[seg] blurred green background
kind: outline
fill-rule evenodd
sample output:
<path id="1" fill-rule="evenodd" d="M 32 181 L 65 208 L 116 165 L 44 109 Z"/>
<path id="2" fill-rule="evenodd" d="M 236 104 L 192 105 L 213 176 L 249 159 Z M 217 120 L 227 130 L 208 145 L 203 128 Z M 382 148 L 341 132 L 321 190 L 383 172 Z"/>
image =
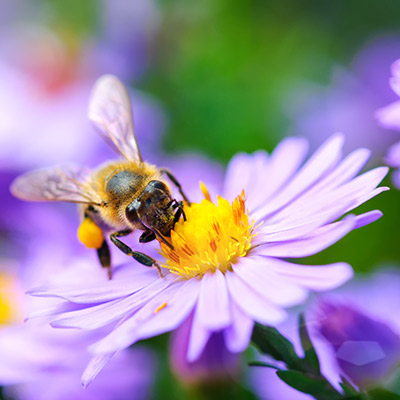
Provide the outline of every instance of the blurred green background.
<path id="1" fill-rule="evenodd" d="M 234 153 L 264 148 L 271 150 L 287 131 L 289 124 L 285 111 L 285 98 L 295 85 L 305 80 L 320 84 L 328 84 L 334 67 L 338 64 L 348 68 L 356 54 L 368 41 L 381 35 L 400 34 L 400 3 L 396 0 L 336 0 L 282 1 L 242 0 L 208 0 L 203 1 L 167 0 L 155 2 L 160 14 L 160 27 L 150 43 L 151 61 L 142 75 L 134 82 L 135 86 L 161 99 L 169 117 L 169 126 L 164 146 L 170 151 L 199 150 L 225 163 Z M 99 2 L 92 0 L 81 2 L 77 0 L 37 0 L 38 5 L 45 10 L 45 22 L 51 26 L 71 30 L 82 39 L 98 34 Z"/>

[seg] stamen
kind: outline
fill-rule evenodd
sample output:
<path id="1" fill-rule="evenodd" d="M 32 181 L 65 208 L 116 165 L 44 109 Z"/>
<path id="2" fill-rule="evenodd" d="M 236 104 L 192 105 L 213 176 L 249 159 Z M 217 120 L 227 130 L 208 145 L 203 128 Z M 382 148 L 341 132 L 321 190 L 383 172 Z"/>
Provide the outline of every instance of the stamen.
<path id="1" fill-rule="evenodd" d="M 208 190 L 203 182 L 200 182 L 201 190 L 206 200 L 210 201 L 211 203 L 211 198 L 209 194 Z"/>
<path id="2" fill-rule="evenodd" d="M 252 238 L 256 235 L 253 221 L 249 223 L 248 213 L 245 206 L 245 196 L 244 191 L 231 203 L 219 196 L 216 204 L 212 203 L 210 195 L 205 185 L 201 183 L 201 189 L 205 197 L 202 202 L 184 206 L 187 217 L 186 221 L 180 219 L 175 225 L 170 238 L 173 249 L 160 240 L 161 249 L 160 253 L 167 259 L 162 267 L 169 269 L 171 273 L 179 275 L 185 279 L 202 276 L 208 271 L 215 272 L 217 268 L 223 273 L 232 269 L 232 265 L 238 262 L 239 258 L 246 256 L 251 248 Z"/>

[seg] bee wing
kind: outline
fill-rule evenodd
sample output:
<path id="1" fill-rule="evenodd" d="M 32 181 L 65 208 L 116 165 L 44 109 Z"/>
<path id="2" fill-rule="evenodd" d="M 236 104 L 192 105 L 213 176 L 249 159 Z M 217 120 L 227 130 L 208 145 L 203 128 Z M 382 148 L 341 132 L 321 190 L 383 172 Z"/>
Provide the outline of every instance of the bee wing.
<path id="1" fill-rule="evenodd" d="M 142 161 L 139 149 L 134 132 L 131 104 L 128 92 L 122 82 L 116 77 L 112 75 L 102 75 L 96 82 L 91 95 L 88 114 L 89 118 L 99 130 L 101 134 L 111 146 L 127 160 Z"/>
<path id="2" fill-rule="evenodd" d="M 74 166 L 59 166 L 51 168 L 41 169 L 31 171 L 16 178 L 11 185 L 10 190 L 14 196 L 23 200 L 36 201 L 63 201 L 77 203 L 83 203 L 97 205 L 101 205 L 101 199 L 97 194 L 90 182 L 89 171 L 86 169 Z"/>

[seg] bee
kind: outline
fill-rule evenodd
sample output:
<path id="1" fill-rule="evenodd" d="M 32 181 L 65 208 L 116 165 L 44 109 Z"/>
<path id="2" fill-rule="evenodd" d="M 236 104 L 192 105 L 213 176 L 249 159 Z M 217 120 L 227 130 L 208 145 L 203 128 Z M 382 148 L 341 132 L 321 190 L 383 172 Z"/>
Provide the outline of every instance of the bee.
<path id="1" fill-rule="evenodd" d="M 104 235 L 108 232 L 111 242 L 124 253 L 144 265 L 156 267 L 162 277 L 160 267 L 154 259 L 143 253 L 133 250 L 119 239 L 135 230 L 143 230 L 138 242 L 145 243 L 157 238 L 172 247 L 167 238 L 181 215 L 184 219 L 183 202 L 172 198 L 171 190 L 165 176 L 177 187 L 184 201 L 189 204 L 180 184 L 169 170 L 152 165 L 142 160 L 134 132 L 130 98 L 125 87 L 119 79 L 111 75 L 105 75 L 97 79 L 90 98 L 88 115 L 101 135 L 124 159 L 109 161 L 92 171 L 88 169 L 71 165 L 64 165 L 30 171 L 16 178 L 10 188 L 13 195 L 23 200 L 34 201 L 58 201 L 78 203 L 81 216 L 81 223 L 78 230 L 78 237 L 88 248 L 96 248 L 101 265 L 108 270 L 108 277 L 112 278 L 111 258 L 109 248 Z"/>

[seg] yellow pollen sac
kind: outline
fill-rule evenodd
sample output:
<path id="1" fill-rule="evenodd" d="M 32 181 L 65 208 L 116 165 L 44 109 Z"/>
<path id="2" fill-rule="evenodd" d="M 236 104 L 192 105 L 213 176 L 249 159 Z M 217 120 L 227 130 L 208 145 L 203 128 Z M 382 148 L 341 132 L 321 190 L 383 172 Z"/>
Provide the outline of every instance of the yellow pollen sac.
<path id="1" fill-rule="evenodd" d="M 236 263 L 240 257 L 245 257 L 251 247 L 252 238 L 257 235 L 254 231 L 254 223 L 249 223 L 248 212 L 245 207 L 245 195 L 243 191 L 232 203 L 219 196 L 216 204 L 213 203 L 206 187 L 201 182 L 201 188 L 205 198 L 199 203 L 194 203 L 185 206 L 184 210 L 186 217 L 186 221 L 182 218 L 176 223 L 171 233 L 170 241 L 173 249 L 160 241 L 161 253 L 166 260 L 162 266 L 185 279 L 201 276 L 210 270 L 214 272 L 218 269 L 223 273 L 231 269 L 232 264 Z"/>
<path id="2" fill-rule="evenodd" d="M 102 245 L 104 240 L 104 236 L 102 231 L 91 218 L 84 218 L 78 229 L 77 235 L 79 239 L 86 247 L 99 249 Z"/>

